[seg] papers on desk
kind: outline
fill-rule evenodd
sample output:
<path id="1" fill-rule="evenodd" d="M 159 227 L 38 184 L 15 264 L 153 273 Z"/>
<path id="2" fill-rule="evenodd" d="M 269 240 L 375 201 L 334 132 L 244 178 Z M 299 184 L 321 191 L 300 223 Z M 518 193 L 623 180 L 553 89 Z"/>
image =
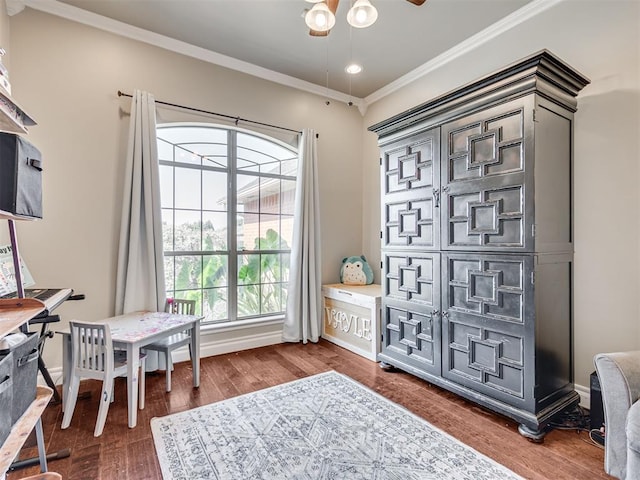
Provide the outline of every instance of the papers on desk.
<path id="1" fill-rule="evenodd" d="M 7 245 L 3 246 L 0 246 L 0 296 L 1 296 L 13 293 L 17 291 L 16 279 L 13 261 L 12 249 L 11 245 Z M 23 284 L 24 287 L 33 286 L 35 282 L 23 259 L 20 259 Z"/>

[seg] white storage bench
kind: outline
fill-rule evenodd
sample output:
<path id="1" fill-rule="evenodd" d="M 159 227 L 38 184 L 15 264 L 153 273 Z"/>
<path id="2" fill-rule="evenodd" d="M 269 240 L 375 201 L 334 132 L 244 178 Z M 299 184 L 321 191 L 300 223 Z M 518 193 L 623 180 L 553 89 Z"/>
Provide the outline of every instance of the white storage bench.
<path id="1" fill-rule="evenodd" d="M 323 320 L 322 337 L 336 344 L 373 361 L 377 361 L 377 355 L 380 350 L 381 337 L 380 326 L 381 300 L 381 285 L 376 284 L 359 286 L 339 284 L 331 284 L 322 286 L 323 302 Z"/>

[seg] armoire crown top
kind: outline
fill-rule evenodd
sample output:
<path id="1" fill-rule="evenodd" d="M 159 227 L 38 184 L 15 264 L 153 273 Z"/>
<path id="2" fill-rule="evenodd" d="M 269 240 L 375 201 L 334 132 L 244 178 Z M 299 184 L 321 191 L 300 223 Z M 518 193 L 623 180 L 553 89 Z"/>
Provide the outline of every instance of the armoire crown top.
<path id="1" fill-rule="evenodd" d="M 437 123 L 450 120 L 465 114 L 532 93 L 536 93 L 570 110 L 575 113 L 577 103 L 575 98 L 581 89 L 590 83 L 589 79 L 547 50 L 544 49 L 486 76 L 435 98 L 369 127 L 368 130 L 377 133 L 379 137 L 385 137 L 418 123 L 422 124 Z"/>

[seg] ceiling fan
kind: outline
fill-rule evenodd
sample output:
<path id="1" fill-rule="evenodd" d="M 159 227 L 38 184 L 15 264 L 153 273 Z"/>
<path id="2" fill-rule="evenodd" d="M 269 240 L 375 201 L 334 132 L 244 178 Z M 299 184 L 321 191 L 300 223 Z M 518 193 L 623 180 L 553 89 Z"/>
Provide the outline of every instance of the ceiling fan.
<path id="1" fill-rule="evenodd" d="M 324 10 L 328 10 L 325 17 L 332 17 L 333 23 L 324 24 L 322 28 L 310 28 L 309 35 L 314 36 L 323 37 L 328 35 L 335 22 L 335 14 L 338 8 L 339 0 L 306 0 L 317 5 L 307 13 L 307 17 L 314 9 L 320 8 Z M 366 24 L 358 25 L 357 12 L 358 3 L 363 2 L 363 0 L 357 0 L 348 14 L 347 18 L 350 24 L 357 27 L 364 27 L 372 24 L 377 17 L 377 11 L 366 1 L 368 8 L 372 9 L 375 14 L 375 16 L 371 22 Z M 409 2 L 417 6 L 423 5 L 427 0 L 406 0 Z M 311 25 L 306 16 L 305 18 L 307 25 Z M 331 11 L 331 15 L 327 13 Z"/>

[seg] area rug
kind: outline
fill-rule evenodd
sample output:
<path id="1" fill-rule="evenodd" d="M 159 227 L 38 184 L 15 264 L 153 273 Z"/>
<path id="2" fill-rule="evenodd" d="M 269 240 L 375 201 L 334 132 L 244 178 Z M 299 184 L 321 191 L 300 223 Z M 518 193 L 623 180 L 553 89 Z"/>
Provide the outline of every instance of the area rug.
<path id="1" fill-rule="evenodd" d="M 351 480 L 426 480 L 430 479 L 481 480 L 501 480 L 522 479 L 518 475 L 462 443 L 403 408 L 344 375 L 332 371 L 269 388 L 172 415 L 151 419 L 152 433 L 164 480 L 222 479 L 227 480 L 318 480 L 322 479 Z"/>

